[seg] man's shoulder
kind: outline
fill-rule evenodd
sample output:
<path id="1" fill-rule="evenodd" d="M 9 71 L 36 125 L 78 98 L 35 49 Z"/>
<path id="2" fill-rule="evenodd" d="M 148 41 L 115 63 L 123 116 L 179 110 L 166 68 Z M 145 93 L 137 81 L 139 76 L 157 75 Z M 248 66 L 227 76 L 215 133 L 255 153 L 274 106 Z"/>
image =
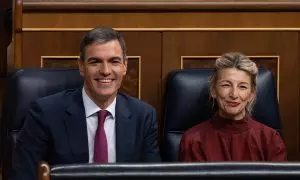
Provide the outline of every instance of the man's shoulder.
<path id="1" fill-rule="evenodd" d="M 80 89 L 66 89 L 68 90 L 61 91 L 54 94 L 50 95 L 40 98 L 35 101 L 40 107 L 47 108 L 57 108 L 67 105 L 65 104 L 69 104 L 72 99 L 73 99 L 75 95 L 81 92 Z"/>
<path id="2" fill-rule="evenodd" d="M 124 93 L 118 93 L 118 97 L 120 101 L 126 101 L 127 105 L 132 109 L 137 110 L 154 110 L 154 107 L 148 103 L 135 97 L 128 95 Z"/>

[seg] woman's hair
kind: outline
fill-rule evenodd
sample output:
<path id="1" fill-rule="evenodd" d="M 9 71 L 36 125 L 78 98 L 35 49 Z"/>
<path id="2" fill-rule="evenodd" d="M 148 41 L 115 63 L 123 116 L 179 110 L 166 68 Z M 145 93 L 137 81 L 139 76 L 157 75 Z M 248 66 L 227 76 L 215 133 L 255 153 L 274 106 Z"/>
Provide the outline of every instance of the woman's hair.
<path id="1" fill-rule="evenodd" d="M 256 93 L 256 88 L 257 84 L 256 82 L 258 71 L 257 65 L 245 55 L 239 52 L 230 52 L 222 55 L 220 58 L 216 59 L 215 64 L 215 70 L 210 79 L 210 94 L 215 87 L 220 70 L 228 68 L 235 68 L 235 69 L 243 71 L 250 75 L 251 81 L 251 91 L 255 93 Z M 257 96 L 254 96 L 253 100 L 247 104 L 246 109 L 247 113 L 251 115 L 251 112 L 253 107 L 255 103 L 255 97 Z"/>

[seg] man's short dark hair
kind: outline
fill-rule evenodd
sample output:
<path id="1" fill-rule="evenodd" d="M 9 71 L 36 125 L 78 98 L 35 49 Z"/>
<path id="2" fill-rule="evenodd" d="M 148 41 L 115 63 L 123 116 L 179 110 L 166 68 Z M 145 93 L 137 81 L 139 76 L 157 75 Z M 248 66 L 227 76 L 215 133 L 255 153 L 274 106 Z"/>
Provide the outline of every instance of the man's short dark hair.
<path id="1" fill-rule="evenodd" d="M 120 44 L 122 50 L 123 58 L 124 62 L 126 59 L 126 47 L 124 37 L 118 32 L 111 28 L 107 27 L 102 27 L 98 28 L 95 28 L 85 34 L 82 39 L 80 45 L 80 58 L 83 62 L 85 58 L 85 51 L 87 46 L 94 43 L 105 43 L 114 40 L 118 40 Z"/>

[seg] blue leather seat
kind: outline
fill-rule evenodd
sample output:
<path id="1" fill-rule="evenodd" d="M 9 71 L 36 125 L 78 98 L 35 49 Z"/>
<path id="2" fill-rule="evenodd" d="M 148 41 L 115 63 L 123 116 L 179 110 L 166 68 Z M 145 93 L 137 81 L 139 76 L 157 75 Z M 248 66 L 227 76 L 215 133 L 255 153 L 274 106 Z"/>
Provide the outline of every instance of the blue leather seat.
<path id="1" fill-rule="evenodd" d="M 5 97 L 3 105 L 3 116 L 1 119 L 1 154 L 3 166 L 2 167 L 3 180 L 5 180 L 9 171 L 11 167 L 12 150 L 14 149 L 18 133 L 22 126 L 26 115 L 31 103 L 39 98 L 49 95 L 54 94 L 60 91 L 67 89 L 75 88 L 79 87 L 83 85 L 83 78 L 81 77 L 78 69 L 22 69 L 10 74 L 7 80 L 5 91 Z"/>

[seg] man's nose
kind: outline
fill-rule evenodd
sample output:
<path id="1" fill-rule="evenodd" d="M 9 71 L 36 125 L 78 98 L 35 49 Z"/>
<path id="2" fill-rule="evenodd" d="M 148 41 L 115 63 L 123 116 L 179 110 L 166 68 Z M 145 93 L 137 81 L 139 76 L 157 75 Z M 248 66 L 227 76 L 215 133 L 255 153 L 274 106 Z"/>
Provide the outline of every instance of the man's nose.
<path id="1" fill-rule="evenodd" d="M 107 63 L 103 63 L 100 68 L 100 73 L 104 75 L 109 75 L 111 71 L 111 68 L 109 64 Z"/>

